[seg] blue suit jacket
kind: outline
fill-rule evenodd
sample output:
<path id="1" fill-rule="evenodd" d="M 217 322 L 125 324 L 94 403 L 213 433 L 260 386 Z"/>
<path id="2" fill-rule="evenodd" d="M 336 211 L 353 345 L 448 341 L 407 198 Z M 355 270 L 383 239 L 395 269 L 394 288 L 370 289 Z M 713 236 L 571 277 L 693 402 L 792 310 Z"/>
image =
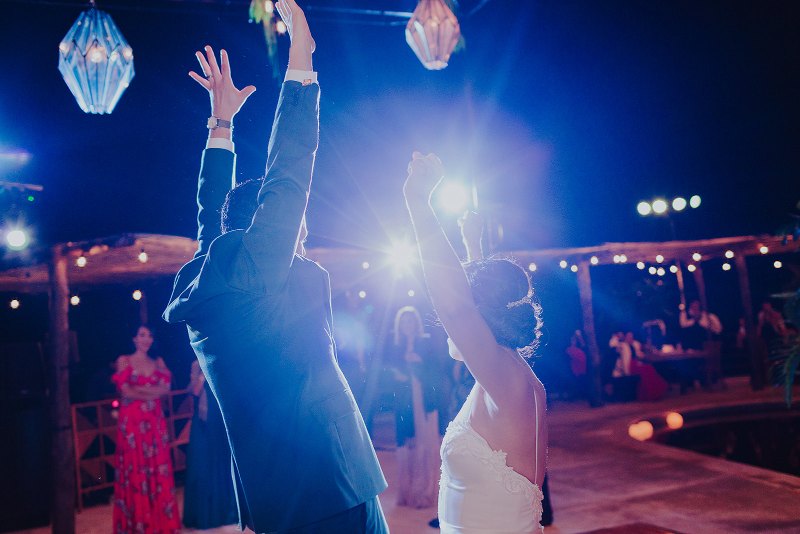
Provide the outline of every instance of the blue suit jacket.
<path id="1" fill-rule="evenodd" d="M 198 250 L 194 258 L 179 271 L 164 319 L 171 323 L 185 321 L 193 348 L 221 408 L 230 443 L 240 522 L 258 533 L 278 531 L 309 524 L 365 502 L 387 487 L 371 442 L 348 385 L 337 364 L 333 339 L 329 274 L 316 263 L 295 254 L 301 221 L 305 211 L 318 141 L 319 87 L 288 81 L 283 84 L 270 138 L 266 180 L 258 195 L 259 206 L 249 229 L 219 235 L 219 209 L 230 186 L 236 157 L 229 150 L 207 149 L 204 153 L 198 188 Z"/>

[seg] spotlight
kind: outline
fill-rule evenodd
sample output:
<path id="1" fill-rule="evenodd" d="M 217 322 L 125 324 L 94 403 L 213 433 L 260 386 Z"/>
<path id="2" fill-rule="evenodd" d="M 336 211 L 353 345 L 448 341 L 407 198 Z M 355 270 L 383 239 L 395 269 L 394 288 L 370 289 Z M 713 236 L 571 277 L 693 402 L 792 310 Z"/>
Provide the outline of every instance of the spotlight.
<path id="1" fill-rule="evenodd" d="M 367 270 L 371 267 L 370 266 L 369 262 L 365 261 L 363 262 L 362 262 L 361 266 L 363 270 Z"/>
<path id="2" fill-rule="evenodd" d="M 413 289 L 409 289 L 407 293 L 408 296 L 410 297 L 414 297 L 415 295 L 415 291 Z"/>
<path id="3" fill-rule="evenodd" d="M 537 270 L 537 266 L 535 263 L 531 262 L 528 266 L 528 270 L 531 272 L 535 272 Z"/>
<path id="4" fill-rule="evenodd" d="M 782 262 L 779 260 L 775 260 L 773 264 L 774 268 L 778 269 L 782 268 Z"/>
<path id="5" fill-rule="evenodd" d="M 671 265 L 669 269 L 671 273 L 676 274 L 678 270 L 678 267 L 675 265 Z"/>
<path id="6" fill-rule="evenodd" d="M 590 263 L 593 265 L 597 265 L 599 262 L 599 258 L 598 260 L 597 256 L 592 256 L 590 259 Z"/>
<path id="7" fill-rule="evenodd" d="M 14 310 L 18 309 L 20 306 L 20 301 L 17 299 L 12 299 L 9 304 L 10 308 Z"/>
<path id="8" fill-rule="evenodd" d="M 573 272 L 577 272 L 578 270 L 578 266 L 574 264 L 570 267 L 570 270 Z"/>
<path id="9" fill-rule="evenodd" d="M 763 245 L 759 248 L 759 252 L 764 255 L 768 254 L 769 250 L 770 249 L 766 246 L 763 246 Z"/>
<path id="10" fill-rule="evenodd" d="M 645 269 L 645 265 L 644 262 L 639 261 L 636 265 L 639 270 L 641 270 Z"/>
<path id="11" fill-rule="evenodd" d="M 566 269 L 568 265 L 568 263 L 566 260 L 562 260 L 559 262 L 559 266 L 563 269 Z"/>
<path id="12" fill-rule="evenodd" d="M 142 291 L 137 289 L 132 294 L 132 298 L 137 301 L 139 301 L 142 299 L 143 295 Z"/>
<path id="13" fill-rule="evenodd" d="M 360 290 L 358 294 L 359 298 L 364 299 L 365 299 L 367 295 L 366 291 L 362 290 Z"/>
<path id="14" fill-rule="evenodd" d="M 395 276 L 401 277 L 409 272 L 411 267 L 417 260 L 417 250 L 415 246 L 405 241 L 401 241 L 392 244 L 389 250 L 390 261 L 394 268 Z"/>
<path id="15" fill-rule="evenodd" d="M 689 204 L 691 208 L 698 208 L 701 204 L 701 197 L 698 195 L 694 195 L 689 199 Z"/>
<path id="16" fill-rule="evenodd" d="M 659 215 L 663 214 L 667 211 L 668 207 L 667 202 L 662 199 L 656 199 L 652 204 L 652 209 L 655 214 Z"/>
<path id="17" fill-rule="evenodd" d="M 80 297 L 76 295 L 73 295 L 70 299 L 70 301 L 71 305 L 76 306 L 80 304 Z"/>
<path id="18" fill-rule="evenodd" d="M 442 184 L 437 193 L 438 202 L 442 209 L 452 214 L 461 214 L 467 209 L 469 201 L 469 195 L 465 188 L 460 184 L 456 182 L 447 182 Z"/>
<path id="19" fill-rule="evenodd" d="M 649 215 L 653 210 L 653 209 L 649 203 L 645 201 L 641 201 L 637 206 L 637 210 L 640 215 L 645 216 Z"/>
<path id="20" fill-rule="evenodd" d="M 85 267 L 87 263 L 87 259 L 85 256 L 81 255 L 76 259 L 75 263 L 77 267 L 81 268 Z"/>
<path id="21" fill-rule="evenodd" d="M 664 256 L 660 254 L 659 253 L 656 257 L 656 262 L 658 263 L 662 263 L 664 260 Z"/>
<path id="22" fill-rule="evenodd" d="M 702 257 L 700 253 L 699 253 L 696 252 L 692 254 L 692 259 L 696 262 L 697 262 L 701 261 Z"/>
<path id="23" fill-rule="evenodd" d="M 147 262 L 149 258 L 148 259 L 148 254 L 143 250 L 139 253 L 138 257 L 138 261 L 143 264 Z"/>
<path id="24" fill-rule="evenodd" d="M 727 271 L 731 270 L 731 265 L 728 263 L 726 262 L 722 264 L 722 269 L 725 271 Z"/>
<path id="25" fill-rule="evenodd" d="M 649 274 L 654 275 L 657 273 L 657 269 L 653 266 L 650 266 L 648 270 Z"/>
<path id="26" fill-rule="evenodd" d="M 673 210 L 677 211 L 681 211 L 685 209 L 687 205 L 687 200 L 681 197 L 676 197 L 672 202 L 672 206 Z"/>
<path id="27" fill-rule="evenodd" d="M 20 228 L 16 228 L 11 230 L 7 232 L 5 237 L 8 247 L 13 250 L 22 250 L 28 245 L 29 241 L 29 237 L 26 231 Z"/>
<path id="28" fill-rule="evenodd" d="M 691 264 L 687 265 L 687 270 L 690 272 L 694 272 L 696 271 L 696 267 L 694 264 Z"/>

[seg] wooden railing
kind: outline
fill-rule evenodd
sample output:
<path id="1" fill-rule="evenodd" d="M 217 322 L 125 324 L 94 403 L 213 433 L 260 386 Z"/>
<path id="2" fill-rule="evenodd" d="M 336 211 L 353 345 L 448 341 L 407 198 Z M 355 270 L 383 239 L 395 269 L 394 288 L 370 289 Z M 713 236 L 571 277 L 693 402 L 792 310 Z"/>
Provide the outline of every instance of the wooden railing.
<path id="1" fill-rule="evenodd" d="M 78 510 L 82 510 L 85 495 L 114 486 L 114 479 L 118 408 L 119 404 L 117 399 L 106 400 L 73 404 L 71 410 L 75 456 Z M 193 410 L 193 397 L 188 390 L 175 390 L 170 392 L 161 400 L 170 440 L 170 448 L 174 471 L 180 471 L 186 468 L 185 454 L 179 446 L 188 444 Z"/>

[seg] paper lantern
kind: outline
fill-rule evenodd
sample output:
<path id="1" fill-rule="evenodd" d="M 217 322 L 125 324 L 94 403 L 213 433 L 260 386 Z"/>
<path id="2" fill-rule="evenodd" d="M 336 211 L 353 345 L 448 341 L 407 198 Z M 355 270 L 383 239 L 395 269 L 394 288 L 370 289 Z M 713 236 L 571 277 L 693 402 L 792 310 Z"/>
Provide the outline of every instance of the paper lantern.
<path id="1" fill-rule="evenodd" d="M 407 42 L 424 66 L 430 70 L 441 70 L 447 66 L 450 56 L 459 41 L 460 29 L 458 21 L 456 17 L 443 0 L 420 0 L 413 14 L 406 27 L 406 38 Z"/>
<path id="2" fill-rule="evenodd" d="M 132 49 L 108 14 L 93 7 L 80 14 L 59 45 L 59 70 L 81 109 L 87 113 L 100 114 L 111 113 L 125 90 L 134 76 L 133 55 Z"/>

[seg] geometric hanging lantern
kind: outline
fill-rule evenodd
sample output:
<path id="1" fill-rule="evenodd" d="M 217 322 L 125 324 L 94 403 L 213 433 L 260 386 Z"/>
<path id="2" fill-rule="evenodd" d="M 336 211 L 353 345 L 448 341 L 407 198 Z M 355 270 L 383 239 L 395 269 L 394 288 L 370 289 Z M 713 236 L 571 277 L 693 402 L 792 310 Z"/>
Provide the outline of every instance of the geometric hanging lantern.
<path id="1" fill-rule="evenodd" d="M 418 5 L 407 25 L 405 33 L 407 42 L 424 66 L 430 70 L 439 70 L 446 67 L 451 54 L 459 41 L 460 35 L 460 28 L 457 18 L 443 0 L 419 0 Z"/>
<path id="2" fill-rule="evenodd" d="M 106 13 L 92 7 L 80 15 L 59 45 L 59 61 L 58 68 L 71 92 L 84 112 L 98 114 L 111 113 L 125 90 L 134 76 L 133 57 L 132 49 L 122 35 L 110 16 Z"/>

